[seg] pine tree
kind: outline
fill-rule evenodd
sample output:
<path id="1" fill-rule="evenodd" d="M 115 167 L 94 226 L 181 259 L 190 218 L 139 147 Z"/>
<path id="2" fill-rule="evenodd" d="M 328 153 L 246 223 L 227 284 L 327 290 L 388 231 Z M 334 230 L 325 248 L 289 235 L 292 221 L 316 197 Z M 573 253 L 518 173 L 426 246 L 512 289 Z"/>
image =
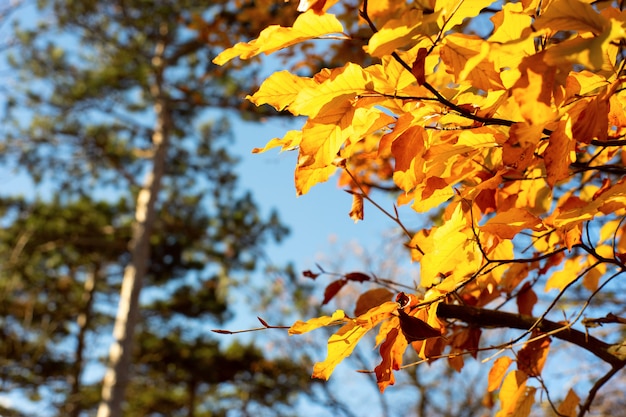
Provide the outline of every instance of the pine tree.
<path id="1" fill-rule="evenodd" d="M 279 241 L 287 232 L 274 214 L 264 219 L 249 194 L 237 192 L 233 158 L 220 141 L 228 138 L 228 125 L 222 121 L 198 124 L 200 113 L 209 106 L 229 107 L 238 101 L 224 99 L 254 78 L 215 70 L 201 13 L 209 13 L 215 25 L 228 28 L 230 41 L 256 30 L 230 11 L 231 2 L 218 2 L 200 7 L 189 1 L 121 1 L 110 2 L 88 1 L 73 2 L 57 1 L 39 2 L 42 19 L 38 26 L 15 29 L 21 47 L 9 59 L 20 75 L 20 86 L 8 101 L 3 160 L 31 176 L 45 194 L 35 201 L 10 199 L 3 202 L 6 224 L 10 225 L 2 241 L 7 260 L 1 270 L 7 277 L 6 305 L 1 319 L 17 327 L 3 326 L 7 343 L 7 372 L 1 375 L 5 386 L 28 393 L 32 399 L 54 397 L 59 415 L 75 415 L 93 409 L 101 396 L 96 382 L 85 382 L 86 369 L 102 351 L 93 351 L 113 328 L 114 335 L 98 416 L 149 414 L 175 415 L 173 409 L 193 416 L 231 406 L 215 401 L 215 384 L 231 381 L 236 388 L 259 378 L 266 382 L 258 389 L 250 384 L 246 396 L 259 405 L 290 401 L 290 389 L 303 374 L 288 361 L 273 362 L 252 345 L 236 346 L 225 352 L 197 324 L 229 316 L 223 294 L 236 273 L 254 271 L 262 243 L 271 238 Z M 258 372 L 253 375 L 243 372 L 246 362 L 258 363 Z M 111 301 L 120 304 L 114 324 L 111 315 Z M 134 394 L 133 401 L 124 406 L 126 388 Z M 142 370 L 135 379 L 130 372 L 133 363 Z M 275 17 L 269 8 L 262 26 Z M 33 333 L 32 319 L 44 333 Z M 287 372 L 283 385 L 272 383 Z M 166 385 L 151 385 L 145 375 Z M 24 369 L 35 370 L 27 378 Z"/>

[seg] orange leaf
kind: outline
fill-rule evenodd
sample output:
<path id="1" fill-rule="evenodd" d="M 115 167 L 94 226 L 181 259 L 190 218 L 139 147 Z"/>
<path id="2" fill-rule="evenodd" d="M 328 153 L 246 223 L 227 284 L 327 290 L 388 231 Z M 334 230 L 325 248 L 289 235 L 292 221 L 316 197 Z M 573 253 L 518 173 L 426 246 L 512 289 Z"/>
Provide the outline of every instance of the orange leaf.
<path id="1" fill-rule="evenodd" d="M 550 4 L 546 11 L 539 16 L 534 22 L 533 27 L 537 29 L 548 28 L 554 31 L 560 31 L 564 30 L 569 31 L 591 32 L 597 35 L 601 33 L 608 24 L 608 21 L 594 10 L 592 6 L 579 0 L 556 0 Z"/>
<path id="2" fill-rule="evenodd" d="M 524 229 L 530 228 L 536 230 L 542 225 L 541 220 L 524 209 L 515 207 L 503 212 L 499 212 L 482 226 L 480 228 L 483 232 L 491 233 L 503 239 L 513 239 L 517 233 Z"/>
<path id="3" fill-rule="evenodd" d="M 504 88 L 499 72 L 495 68 L 494 64 L 490 59 L 490 48 L 489 43 L 482 40 L 482 39 L 462 34 L 452 34 L 445 37 L 443 46 L 441 50 L 441 58 L 455 76 L 457 82 L 470 81 L 472 86 L 487 91 L 500 89 Z"/>
<path id="4" fill-rule="evenodd" d="M 488 379 L 488 392 L 492 392 L 499 388 L 503 380 L 507 370 L 510 364 L 514 361 L 506 355 L 495 360 L 494 364 L 489 372 Z"/>
<path id="5" fill-rule="evenodd" d="M 369 40 L 367 50 L 369 54 L 375 57 L 382 57 L 390 54 L 399 48 L 408 49 L 416 45 L 421 40 L 437 33 L 438 28 L 433 24 L 437 17 L 437 14 L 426 15 L 418 8 L 410 8 L 397 19 L 389 19 Z"/>
<path id="6" fill-rule="evenodd" d="M 544 157 L 546 168 L 547 178 L 547 182 L 552 188 L 559 181 L 569 177 L 569 166 L 575 159 L 575 144 L 572 138 L 571 120 L 568 117 L 567 120 L 561 120 L 550 136 L 548 144 L 544 153 Z"/>
<path id="7" fill-rule="evenodd" d="M 380 353 L 382 360 L 380 364 L 375 367 L 375 373 L 380 392 L 383 393 L 386 387 L 395 383 L 395 378 L 392 371 L 394 370 L 398 370 L 402 362 L 402 356 L 407 347 L 407 343 L 405 339 L 399 336 L 399 332 L 398 328 L 392 328 L 387 335 L 385 340 L 380 347 Z"/>
<path id="8" fill-rule="evenodd" d="M 524 372 L 529 376 L 540 376 L 546 361 L 550 346 L 551 340 L 549 337 L 542 337 L 526 343 L 522 349 L 518 353 L 517 359 L 518 365 L 518 369 Z M 534 331 L 531 336 L 531 338 L 536 338 L 542 335 L 538 332 Z"/>

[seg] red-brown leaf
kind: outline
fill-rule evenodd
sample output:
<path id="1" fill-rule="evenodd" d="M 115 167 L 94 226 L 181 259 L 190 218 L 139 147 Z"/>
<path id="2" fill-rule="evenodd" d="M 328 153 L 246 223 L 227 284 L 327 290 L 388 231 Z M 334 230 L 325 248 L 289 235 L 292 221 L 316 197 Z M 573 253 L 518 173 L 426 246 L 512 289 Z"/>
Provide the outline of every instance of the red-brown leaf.
<path id="1" fill-rule="evenodd" d="M 347 280 L 343 279 L 342 279 L 331 282 L 327 287 L 326 287 L 324 295 L 324 299 L 322 303 L 324 305 L 328 303 L 338 292 L 341 288 L 347 284 Z"/>
<path id="2" fill-rule="evenodd" d="M 344 276 L 346 280 L 353 281 L 362 282 L 369 281 L 370 277 L 367 275 L 363 273 L 357 272 L 352 272 L 350 273 L 349 273 Z"/>
<path id="3" fill-rule="evenodd" d="M 440 331 L 434 328 L 419 318 L 408 315 L 407 313 L 400 309 L 398 310 L 400 322 L 400 326 L 403 333 L 408 342 L 410 343 L 427 339 L 441 336 Z"/>

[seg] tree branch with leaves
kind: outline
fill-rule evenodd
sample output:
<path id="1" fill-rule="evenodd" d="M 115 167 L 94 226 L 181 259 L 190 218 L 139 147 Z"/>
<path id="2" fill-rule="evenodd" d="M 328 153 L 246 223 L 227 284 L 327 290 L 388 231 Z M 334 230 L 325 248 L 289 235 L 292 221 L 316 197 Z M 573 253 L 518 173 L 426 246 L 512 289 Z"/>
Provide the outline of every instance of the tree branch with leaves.
<path id="1" fill-rule="evenodd" d="M 623 177 L 626 126 L 625 65 L 626 20 L 620 2 L 585 2 L 578 0 L 531 1 L 493 5 L 493 1 L 433 0 L 391 3 L 301 0 L 300 14 L 291 27 L 269 26 L 252 42 L 242 42 L 224 51 L 213 61 L 221 66 L 236 57 L 246 59 L 320 39 L 340 45 L 362 43 L 366 58 L 321 70 L 308 77 L 285 71 L 274 72 L 248 100 L 258 106 L 267 105 L 306 119 L 302 128 L 270 141 L 259 152 L 274 148 L 298 151 L 294 185 L 299 196 L 339 172 L 339 181 L 353 197 L 352 219 L 363 219 L 363 201 L 370 201 L 406 233 L 410 257 L 420 268 L 420 282 L 412 295 L 407 291 L 381 299 L 366 291 L 355 302 L 362 307 L 353 318 L 340 309 L 332 314 L 295 323 L 288 331 L 296 335 L 326 326 L 341 326 L 329 339 L 327 358 L 316 364 L 312 376 L 326 380 L 367 332 L 376 332 L 382 362 L 375 370 L 381 392 L 394 383 L 393 372 L 402 368 L 404 350 L 412 347 L 425 362 L 446 356 L 457 371 L 463 367 L 463 356 L 485 351 L 508 352 L 505 360 L 495 360 L 489 374 L 490 393 L 499 390 L 499 415 L 528 415 L 540 392 L 545 392 L 550 406 L 560 415 L 583 416 L 589 412 L 597 392 L 626 365 L 623 337 L 601 340 L 583 320 L 584 313 L 602 311 L 604 293 L 624 291 L 623 278 L 626 271 L 626 182 Z M 583 401 L 572 389 L 559 404 L 551 399 L 544 368 L 553 338 L 589 351 L 611 368 L 597 380 Z M 395 193 L 397 205 L 409 206 L 424 226 L 410 232 L 394 206 L 394 214 L 375 201 L 375 192 L 385 189 Z M 491 344 L 477 328 L 523 329 L 523 333 L 505 343 Z M 359 283 L 348 275 L 326 287 L 325 302 L 346 285 Z M 586 292 L 585 301 L 579 305 L 566 302 L 573 292 Z M 425 221 L 427 213 L 434 213 L 432 225 Z M 542 285 L 545 293 L 540 301 L 537 291 Z M 564 313 L 564 320 L 549 318 Z M 507 371 L 514 361 L 518 369 Z M 543 310 L 536 318 L 533 309 Z"/>

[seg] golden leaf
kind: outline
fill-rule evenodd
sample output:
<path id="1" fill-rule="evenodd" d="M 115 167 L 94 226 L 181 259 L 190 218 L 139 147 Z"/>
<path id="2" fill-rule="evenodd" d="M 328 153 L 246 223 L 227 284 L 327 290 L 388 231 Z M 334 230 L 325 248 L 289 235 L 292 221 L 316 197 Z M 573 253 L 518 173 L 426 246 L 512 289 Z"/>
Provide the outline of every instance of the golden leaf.
<path id="1" fill-rule="evenodd" d="M 513 239 L 518 232 L 528 228 L 536 230 L 539 229 L 542 224 L 541 220 L 524 209 L 515 207 L 503 212 L 499 212 L 493 217 L 488 220 L 484 225 L 479 228 L 483 231 L 494 234 L 503 239 Z"/>
<path id="2" fill-rule="evenodd" d="M 473 86 L 486 91 L 500 89 L 504 88 L 499 74 L 490 58 L 490 44 L 479 38 L 461 34 L 452 34 L 445 37 L 443 46 L 441 52 L 441 57 L 444 62 L 452 71 L 455 75 L 457 83 L 469 80 Z"/>
<path id="3" fill-rule="evenodd" d="M 296 98 L 301 91 L 306 88 L 314 88 L 318 85 L 312 78 L 305 78 L 294 75 L 287 71 L 280 71 L 269 76 L 261 85 L 258 91 L 251 96 L 245 97 L 257 106 L 264 104 L 269 104 L 279 111 L 281 111 L 288 107 Z"/>
<path id="4" fill-rule="evenodd" d="M 218 55 L 213 61 L 216 65 L 222 65 L 236 57 L 243 59 L 248 59 L 261 53 L 269 54 L 281 49 L 303 41 L 334 33 L 343 33 L 343 27 L 334 15 L 330 14 L 317 15 L 312 9 L 298 16 L 292 27 L 282 27 L 277 25 L 273 25 L 268 27 L 262 31 L 258 38 L 247 43 L 241 42 L 232 47 L 225 50 Z"/>
<path id="5" fill-rule="evenodd" d="M 438 283 L 442 274 L 452 273 L 453 280 L 465 278 L 469 274 L 473 273 L 478 267 L 482 259 L 480 252 L 472 238 L 468 236 L 467 232 L 472 233 L 468 228 L 460 203 L 449 219 L 440 227 L 435 228 L 423 242 L 418 242 L 419 246 L 423 248 L 426 253 L 421 260 L 421 286 L 429 288 Z"/>
<path id="6" fill-rule="evenodd" d="M 440 14 L 439 22 L 440 26 L 446 31 L 451 29 L 455 26 L 461 24 L 467 18 L 471 18 L 477 16 L 482 9 L 494 3 L 494 0 L 437 0 L 435 5 L 434 12 Z"/>
<path id="7" fill-rule="evenodd" d="M 579 0 L 554 0 L 549 6 L 546 11 L 539 16 L 535 21 L 533 25 L 537 30 L 545 28 L 555 31 L 571 31 L 590 32 L 597 35 L 601 33 L 608 24 L 608 21 L 594 10 L 592 6 Z"/>
<path id="8" fill-rule="evenodd" d="M 529 415 L 530 411 L 530 407 L 534 401 L 535 388 L 531 387 L 527 388 L 526 383 L 528 376 L 522 371 L 516 370 L 508 373 L 503 382 L 499 394 L 501 407 L 495 417 L 525 417 Z"/>
<path id="9" fill-rule="evenodd" d="M 281 151 L 289 150 L 293 150 L 297 148 L 301 140 L 302 135 L 301 131 L 292 130 L 292 131 L 287 132 L 285 136 L 281 139 L 275 138 L 269 141 L 264 148 L 254 148 L 251 153 L 262 153 L 270 149 L 277 147 L 282 147 Z"/>
<path id="10" fill-rule="evenodd" d="M 313 318 L 305 322 L 301 321 L 298 321 L 292 325 L 288 331 L 289 335 L 302 334 L 314 330 L 321 327 L 338 324 L 347 320 L 345 314 L 343 310 L 337 310 L 330 316 L 324 316 L 316 318 Z"/>
<path id="11" fill-rule="evenodd" d="M 351 320 L 330 337 L 328 341 L 328 352 L 325 360 L 315 364 L 312 377 L 327 380 L 330 376 L 338 364 L 350 355 L 362 337 L 370 330 L 382 321 L 392 317 L 392 312 L 396 311 L 398 306 L 396 302 L 389 301 L 371 309 L 367 312 L 354 319 Z"/>
<path id="12" fill-rule="evenodd" d="M 331 335 L 328 341 L 328 353 L 327 357 L 323 362 L 319 362 L 314 365 L 312 377 L 325 380 L 329 378 L 337 365 L 350 355 L 361 338 L 366 334 L 369 329 L 362 327 L 351 321 L 340 328 L 335 334 Z"/>

